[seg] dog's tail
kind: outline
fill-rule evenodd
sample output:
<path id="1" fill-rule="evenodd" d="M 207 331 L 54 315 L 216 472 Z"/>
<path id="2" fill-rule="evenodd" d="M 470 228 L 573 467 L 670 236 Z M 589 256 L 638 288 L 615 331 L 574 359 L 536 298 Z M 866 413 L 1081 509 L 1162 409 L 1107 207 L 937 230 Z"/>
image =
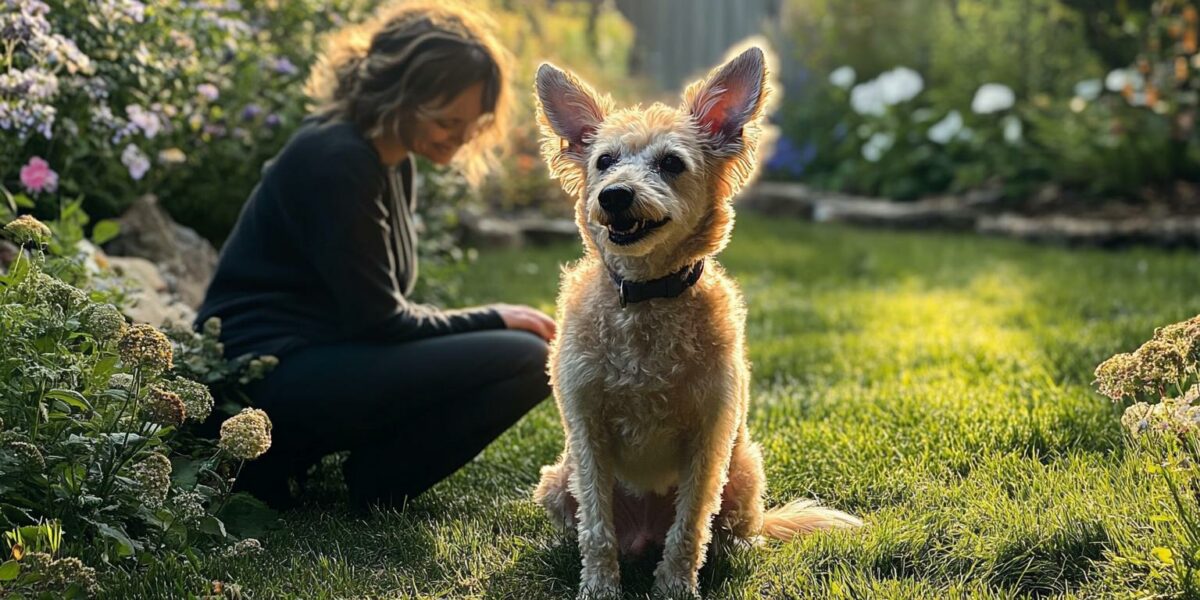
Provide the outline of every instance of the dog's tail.
<path id="1" fill-rule="evenodd" d="M 796 500 L 782 506 L 767 510 L 764 516 L 762 534 L 775 539 L 787 541 L 796 536 L 820 530 L 855 528 L 864 525 L 861 520 L 847 513 L 819 505 L 816 500 Z"/>

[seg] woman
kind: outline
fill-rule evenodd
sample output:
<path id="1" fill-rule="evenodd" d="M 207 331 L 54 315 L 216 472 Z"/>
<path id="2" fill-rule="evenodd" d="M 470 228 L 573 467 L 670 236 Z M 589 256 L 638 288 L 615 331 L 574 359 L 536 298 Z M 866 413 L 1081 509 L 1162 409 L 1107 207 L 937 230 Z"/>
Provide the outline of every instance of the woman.
<path id="1" fill-rule="evenodd" d="M 384 10 L 369 22 L 332 35 L 307 84 L 317 109 L 266 168 L 221 253 L 218 267 L 196 320 L 197 328 L 209 317 L 221 317 L 226 355 L 272 354 L 281 358 L 278 368 L 248 389 L 255 405 L 266 410 L 274 424 L 272 449 L 244 469 L 238 485 L 276 506 L 289 504 L 288 481 L 329 452 L 350 450 L 344 472 L 353 502 L 360 504 L 404 502 L 458 469 L 549 394 L 545 363 L 554 320 L 533 308 L 501 304 L 448 312 L 406 301 L 417 276 L 413 155 L 421 155 L 438 164 L 457 163 L 469 177 L 479 177 L 502 138 L 508 101 L 501 48 L 469 12 L 456 6 L 411 3 Z"/>

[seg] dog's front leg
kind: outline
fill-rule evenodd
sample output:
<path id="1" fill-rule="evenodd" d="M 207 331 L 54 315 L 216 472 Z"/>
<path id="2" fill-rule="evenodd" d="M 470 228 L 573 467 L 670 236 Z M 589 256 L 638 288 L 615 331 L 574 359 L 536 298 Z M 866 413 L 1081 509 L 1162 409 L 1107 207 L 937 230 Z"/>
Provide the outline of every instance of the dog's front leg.
<path id="1" fill-rule="evenodd" d="M 698 596 L 698 571 L 702 565 L 711 536 L 712 519 L 720 506 L 720 495 L 726 481 L 738 419 L 737 404 L 725 396 L 715 400 L 710 422 L 699 430 L 686 449 L 689 458 L 684 467 L 675 503 L 675 519 L 667 534 L 663 557 L 655 571 L 655 591 L 661 594 L 677 594 L 682 592 Z"/>
<path id="2" fill-rule="evenodd" d="M 614 525 L 612 504 L 615 480 L 607 446 L 601 433 L 583 422 L 570 424 L 571 457 L 575 462 L 569 481 L 571 492 L 578 501 L 577 520 L 577 537 L 582 558 L 582 569 L 579 598 L 618 596 L 620 591 L 620 580 L 617 539 Z"/>

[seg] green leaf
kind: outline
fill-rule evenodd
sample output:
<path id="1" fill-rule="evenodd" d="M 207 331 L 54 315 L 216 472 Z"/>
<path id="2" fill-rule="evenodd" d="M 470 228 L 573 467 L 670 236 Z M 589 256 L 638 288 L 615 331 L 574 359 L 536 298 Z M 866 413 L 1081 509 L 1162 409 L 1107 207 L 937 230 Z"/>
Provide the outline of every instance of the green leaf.
<path id="1" fill-rule="evenodd" d="M 198 525 L 200 531 L 223 538 L 227 537 L 226 529 L 223 522 L 219 519 L 210 515 L 201 519 Z"/>
<path id="2" fill-rule="evenodd" d="M 1173 553 L 1170 549 L 1163 547 L 1156 547 L 1151 550 L 1152 555 L 1161 562 L 1167 565 L 1174 565 Z"/>
<path id="3" fill-rule="evenodd" d="M 32 209 L 36 206 L 34 201 L 26 195 L 22 193 L 18 193 L 12 197 L 14 203 L 21 208 Z"/>
<path id="4" fill-rule="evenodd" d="M 2 185 L 0 185 L 0 195 L 2 195 L 5 201 L 5 203 L 3 207 L 4 211 L 3 217 L 5 221 L 10 220 L 17 213 L 17 207 L 14 201 L 13 195 Z"/>
<path id="5" fill-rule="evenodd" d="M 89 412 L 93 410 L 92 406 L 82 394 L 76 391 L 68 389 L 53 389 L 46 393 L 46 397 L 59 400 L 82 411 Z"/>
<path id="6" fill-rule="evenodd" d="M 245 492 L 240 492 L 230 496 L 229 500 L 217 516 L 224 522 L 227 531 L 239 538 L 253 537 L 258 538 L 264 535 L 270 527 L 276 524 L 278 520 L 278 513 L 256 498 Z"/>
<path id="7" fill-rule="evenodd" d="M 110 219 L 103 219 L 95 223 L 92 235 L 92 242 L 97 245 L 101 245 L 114 238 L 120 234 L 120 225 L 116 220 Z"/>
<path id="8" fill-rule="evenodd" d="M 15 560 L 8 560 L 0 565 L 0 581 L 7 581 L 15 579 L 19 575 L 21 568 L 20 563 Z"/>
<path id="9" fill-rule="evenodd" d="M 189 489 L 195 486 L 202 461 L 189 458 L 177 458 L 173 461 L 171 477 L 173 484 L 177 487 Z"/>
<path id="10" fill-rule="evenodd" d="M 107 524 L 97 522 L 96 525 L 100 534 L 113 540 L 116 544 L 118 556 L 123 557 L 132 556 L 135 549 L 135 544 L 124 531 Z"/>

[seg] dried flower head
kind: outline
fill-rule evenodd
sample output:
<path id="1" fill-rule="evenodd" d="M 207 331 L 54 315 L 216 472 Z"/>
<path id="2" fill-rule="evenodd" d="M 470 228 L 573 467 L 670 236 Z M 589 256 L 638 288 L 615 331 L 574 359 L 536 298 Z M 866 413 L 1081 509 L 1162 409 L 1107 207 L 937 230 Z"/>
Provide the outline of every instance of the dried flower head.
<path id="1" fill-rule="evenodd" d="M 228 419 L 221 425 L 220 432 L 219 447 L 234 457 L 245 460 L 250 460 L 262 455 L 271 447 L 271 429 L 272 425 L 267 413 L 259 409 L 252 409 L 248 408 Z"/>
<path id="2" fill-rule="evenodd" d="M 124 390 L 128 392 L 133 392 L 134 380 L 132 375 L 124 373 L 116 373 L 111 376 L 108 383 L 109 388 Z"/>
<path id="3" fill-rule="evenodd" d="M 262 552 L 263 548 L 261 544 L 257 539 L 251 538 L 246 538 L 231 545 L 226 549 L 224 554 L 229 557 L 236 557 L 247 556 L 257 554 Z"/>
<path id="4" fill-rule="evenodd" d="M 1134 436 L 1138 436 L 1148 430 L 1150 426 L 1151 406 L 1144 402 L 1139 402 L 1126 408 L 1121 419 L 1122 426 Z"/>
<path id="5" fill-rule="evenodd" d="M 1185 321 L 1161 327 L 1155 330 L 1154 339 L 1161 340 L 1175 347 L 1185 360 L 1191 362 L 1200 361 L 1200 315 Z"/>
<path id="6" fill-rule="evenodd" d="M 29 215 L 21 215 L 4 226 L 4 231 L 19 245 L 30 243 L 44 244 L 48 241 L 52 234 L 51 230 L 44 223 Z"/>
<path id="7" fill-rule="evenodd" d="M 45 460 L 40 450 L 33 444 L 27 441 L 15 440 L 9 440 L 4 444 L 3 451 L 5 457 L 10 459 L 18 468 L 29 471 L 41 472 L 45 469 Z"/>
<path id="8" fill-rule="evenodd" d="M 219 338 L 221 331 L 222 322 L 220 318 L 214 316 L 206 320 L 203 324 L 203 333 L 208 336 L 215 338 Z"/>
<path id="9" fill-rule="evenodd" d="M 160 506 L 167 496 L 170 486 L 170 477 L 172 470 L 172 465 L 167 457 L 159 453 L 152 453 L 132 468 L 132 478 L 137 482 L 141 492 L 141 499 L 147 506 L 154 507 Z"/>
<path id="10" fill-rule="evenodd" d="M 175 393 L 181 398 L 186 409 L 186 417 L 198 422 L 202 422 L 207 419 L 213 408 L 214 400 L 208 387 L 203 384 L 187 379 L 178 377 L 162 384 L 167 389 Z"/>
<path id="11" fill-rule="evenodd" d="M 64 591 L 73 585 L 89 594 L 93 594 L 98 591 L 98 587 L 95 570 L 85 565 L 77 557 L 66 557 L 52 561 L 44 571 L 43 585 L 47 588 L 54 591 Z"/>
<path id="12" fill-rule="evenodd" d="M 136 324 L 128 329 L 119 340 L 118 350 L 122 360 L 129 366 L 136 366 L 152 372 L 160 372 L 168 370 L 173 366 L 173 350 L 170 341 L 165 334 L 152 326 L 145 324 Z"/>
<path id="13" fill-rule="evenodd" d="M 1135 437 L 1146 435 L 1171 435 L 1182 436 L 1200 431 L 1200 407 L 1191 405 L 1181 399 L 1169 398 L 1154 404 L 1139 402 L 1127 408 L 1122 417 L 1122 425 Z"/>
<path id="14" fill-rule="evenodd" d="M 207 513 L 204 507 L 205 497 L 201 493 L 190 491 L 185 492 L 181 492 L 172 497 L 170 503 L 176 519 L 185 524 L 192 524 L 197 522 L 204 517 Z"/>
<path id="15" fill-rule="evenodd" d="M 35 573 L 44 574 L 54 560 L 50 554 L 43 552 L 29 552 L 20 559 L 24 568 Z"/>
<path id="16" fill-rule="evenodd" d="M 279 365 L 279 359 L 272 355 L 262 355 L 249 361 L 243 381 L 246 382 L 261 379 Z"/>
<path id="17" fill-rule="evenodd" d="M 118 309 L 112 304 L 92 304 L 85 309 L 81 316 L 81 324 L 86 332 L 99 342 L 104 343 L 115 341 L 123 335 L 128 327 L 124 317 Z"/>
<path id="18" fill-rule="evenodd" d="M 1180 382 L 1186 368 L 1185 349 L 1176 340 L 1160 339 L 1151 339 L 1142 345 L 1134 354 L 1138 384 L 1142 391 L 1149 393 L 1161 392 Z"/>
<path id="19" fill-rule="evenodd" d="M 182 424 L 187 415 L 185 403 L 179 394 L 159 386 L 153 386 L 149 389 L 143 411 L 148 421 L 163 426 L 177 426 Z"/>
<path id="20" fill-rule="evenodd" d="M 1113 356 L 1099 365 L 1095 371 L 1096 382 L 1100 393 L 1115 401 L 1135 394 L 1138 387 L 1136 377 L 1136 362 L 1132 353 L 1122 353 Z"/>
<path id="21" fill-rule="evenodd" d="M 88 299 L 86 294 L 81 290 L 52 276 L 40 272 L 27 280 L 35 292 L 35 297 L 51 305 L 60 307 L 64 310 L 69 310 L 79 305 L 86 303 Z"/>

